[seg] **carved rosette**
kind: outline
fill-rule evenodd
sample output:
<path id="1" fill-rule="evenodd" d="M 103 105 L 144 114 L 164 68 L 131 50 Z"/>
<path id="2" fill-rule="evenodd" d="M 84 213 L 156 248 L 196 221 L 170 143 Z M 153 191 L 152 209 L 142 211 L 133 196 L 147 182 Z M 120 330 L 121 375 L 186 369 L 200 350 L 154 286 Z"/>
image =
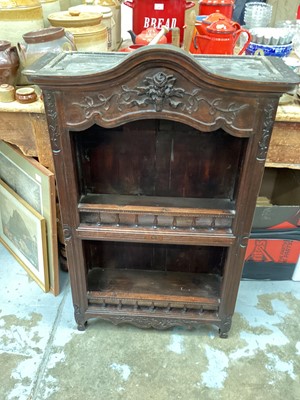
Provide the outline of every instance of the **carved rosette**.
<path id="1" fill-rule="evenodd" d="M 58 128 L 58 113 L 56 107 L 55 97 L 53 93 L 54 92 L 45 92 L 44 94 L 45 104 L 47 108 L 48 126 L 50 138 L 51 141 L 53 154 L 55 155 L 61 152 L 61 140 Z"/>
<path id="2" fill-rule="evenodd" d="M 218 97 L 214 99 L 209 99 L 205 96 L 205 92 L 200 88 L 196 88 L 189 92 L 177 85 L 177 79 L 175 75 L 162 72 L 158 72 L 150 76 L 146 76 L 138 87 L 131 88 L 123 84 L 117 92 L 107 96 L 101 93 L 92 94 L 84 97 L 81 101 L 73 102 L 72 105 L 81 108 L 86 119 L 99 115 L 104 116 L 108 111 L 121 113 L 125 110 L 134 108 L 145 109 L 159 112 L 172 110 L 193 116 L 201 109 L 208 117 L 208 125 L 212 124 L 221 119 L 225 121 L 228 125 L 232 125 L 241 111 L 250 106 L 248 104 L 236 103 L 224 98 Z"/>
<path id="3" fill-rule="evenodd" d="M 63 234 L 65 241 L 67 241 L 71 239 L 72 237 L 72 231 L 70 227 L 68 225 L 64 224 L 63 227 Z"/>
<path id="4" fill-rule="evenodd" d="M 262 136 L 260 141 L 259 142 L 258 147 L 257 158 L 256 156 L 257 161 L 265 161 L 266 158 L 272 131 L 274 121 L 274 117 L 276 112 L 277 106 L 277 100 L 275 99 L 271 101 L 265 106 L 264 113 L 265 117 L 264 119 Z"/>
<path id="5" fill-rule="evenodd" d="M 240 240 L 240 244 L 239 244 L 241 248 L 246 248 L 248 243 L 249 237 L 248 235 L 245 235 L 241 237 Z"/>

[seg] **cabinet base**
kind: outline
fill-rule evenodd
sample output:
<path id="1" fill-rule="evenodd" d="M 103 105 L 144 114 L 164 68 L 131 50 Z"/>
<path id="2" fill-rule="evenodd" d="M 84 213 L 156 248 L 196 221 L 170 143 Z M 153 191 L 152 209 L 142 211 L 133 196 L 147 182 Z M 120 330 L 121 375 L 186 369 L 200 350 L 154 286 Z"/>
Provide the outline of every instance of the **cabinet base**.
<path id="1" fill-rule="evenodd" d="M 81 314 L 78 312 L 79 308 L 75 307 L 75 315 L 78 331 L 84 331 L 87 326 L 87 320 L 93 318 L 99 318 L 103 320 L 111 322 L 115 325 L 124 324 L 128 324 L 133 325 L 139 328 L 147 329 L 151 328 L 159 330 L 164 330 L 175 327 L 182 326 L 191 329 L 200 325 L 213 325 L 219 327 L 219 338 L 227 338 L 231 325 L 231 315 L 220 319 L 214 312 L 204 312 L 200 315 L 196 316 L 184 315 L 185 313 L 181 311 L 174 311 L 173 314 L 168 316 L 165 311 L 153 311 L 151 316 L 149 311 L 140 310 L 132 312 L 121 311 L 114 309 L 113 313 L 108 307 L 106 308 L 89 307 L 86 312 Z"/>

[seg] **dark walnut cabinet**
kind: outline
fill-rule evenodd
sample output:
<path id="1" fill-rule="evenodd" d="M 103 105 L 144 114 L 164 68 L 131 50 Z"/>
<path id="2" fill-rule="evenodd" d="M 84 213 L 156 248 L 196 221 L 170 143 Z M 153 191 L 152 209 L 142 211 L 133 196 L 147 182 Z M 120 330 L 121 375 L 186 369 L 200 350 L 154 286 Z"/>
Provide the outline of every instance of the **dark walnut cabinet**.
<path id="1" fill-rule="evenodd" d="M 228 57 L 192 56 L 171 46 L 148 46 L 131 54 L 115 53 L 65 53 L 53 58 L 46 56 L 27 72 L 33 82 L 42 88 L 51 140 L 76 320 L 80 330 L 84 329 L 88 319 L 98 317 L 116 323 L 130 323 L 140 327 L 161 329 L 179 325 L 193 326 L 204 322 L 218 326 L 221 337 L 227 337 L 236 301 L 246 248 L 277 106 L 280 95 L 294 87 L 298 79 L 280 59 L 260 57 Z"/>

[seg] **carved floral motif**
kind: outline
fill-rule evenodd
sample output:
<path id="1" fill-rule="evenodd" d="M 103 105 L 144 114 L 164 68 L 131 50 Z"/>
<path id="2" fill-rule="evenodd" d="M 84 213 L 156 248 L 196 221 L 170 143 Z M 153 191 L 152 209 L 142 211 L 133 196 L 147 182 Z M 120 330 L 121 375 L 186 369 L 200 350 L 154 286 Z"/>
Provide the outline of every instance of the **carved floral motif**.
<path id="1" fill-rule="evenodd" d="M 163 318 L 148 317 L 134 316 L 129 316 L 125 315 L 123 316 L 113 315 L 109 315 L 101 315 L 101 318 L 109 321 L 116 325 L 124 323 L 128 323 L 141 328 L 152 328 L 160 330 L 168 329 L 172 327 L 181 326 L 186 326 L 187 328 L 191 328 L 199 325 L 199 321 L 195 320 L 189 320 L 187 321 L 183 319 Z"/>
<path id="2" fill-rule="evenodd" d="M 263 126 L 263 131 L 261 139 L 258 146 L 258 151 L 256 159 L 259 161 L 264 161 L 266 158 L 272 129 L 274 121 L 274 115 L 276 111 L 277 100 L 275 98 L 274 100 L 269 102 L 266 106 L 264 110 L 264 114 L 265 116 Z"/>
<path id="3" fill-rule="evenodd" d="M 52 145 L 52 150 L 54 155 L 60 153 L 61 149 L 60 139 L 60 135 L 58 131 L 58 115 L 56 107 L 55 98 L 54 94 L 51 92 L 46 92 L 44 95 L 45 101 L 46 107 L 47 105 L 48 126 L 50 138 Z"/>
<path id="4" fill-rule="evenodd" d="M 176 79 L 174 75 L 168 75 L 162 72 L 158 72 L 153 76 L 146 77 L 143 81 L 144 85 L 139 87 L 134 91 L 124 88 L 129 95 L 124 104 L 131 106 L 143 106 L 154 105 L 156 111 L 162 111 L 164 106 L 168 105 L 172 108 L 176 108 L 184 104 L 176 99 L 184 98 L 185 93 L 184 89 L 175 87 Z M 135 98 L 131 98 L 131 92 L 133 95 L 135 94 L 142 99 Z"/>
<path id="5" fill-rule="evenodd" d="M 81 107 L 84 111 L 84 116 L 88 119 L 97 114 L 102 116 L 110 109 L 114 107 L 120 112 L 129 107 L 149 108 L 152 106 L 156 112 L 160 112 L 171 108 L 191 115 L 199 111 L 203 103 L 208 109 L 208 114 L 216 119 L 220 118 L 225 119 L 228 124 L 232 124 L 240 111 L 248 107 L 248 104 L 239 104 L 232 102 L 228 104 L 227 100 L 220 98 L 212 100 L 207 99 L 201 88 L 196 88 L 190 92 L 186 91 L 182 88 L 176 86 L 177 78 L 173 75 L 168 75 L 162 72 L 158 72 L 151 76 L 146 76 L 141 85 L 135 88 L 131 88 L 125 85 L 122 85 L 119 93 L 115 93 L 107 97 L 102 94 L 97 94 L 95 97 L 91 96 L 85 96 L 82 102 L 74 102 L 73 104 Z"/>

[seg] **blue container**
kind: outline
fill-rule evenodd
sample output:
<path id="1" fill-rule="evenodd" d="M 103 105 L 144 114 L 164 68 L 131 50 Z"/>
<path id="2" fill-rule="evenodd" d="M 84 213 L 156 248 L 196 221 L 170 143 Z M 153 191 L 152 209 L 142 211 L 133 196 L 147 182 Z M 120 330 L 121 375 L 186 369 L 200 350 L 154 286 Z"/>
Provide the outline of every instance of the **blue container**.
<path id="1" fill-rule="evenodd" d="M 250 42 L 245 52 L 246 55 L 260 55 L 269 56 L 284 57 L 288 56 L 291 52 L 293 47 L 292 43 L 287 44 L 283 45 L 266 45 Z"/>

